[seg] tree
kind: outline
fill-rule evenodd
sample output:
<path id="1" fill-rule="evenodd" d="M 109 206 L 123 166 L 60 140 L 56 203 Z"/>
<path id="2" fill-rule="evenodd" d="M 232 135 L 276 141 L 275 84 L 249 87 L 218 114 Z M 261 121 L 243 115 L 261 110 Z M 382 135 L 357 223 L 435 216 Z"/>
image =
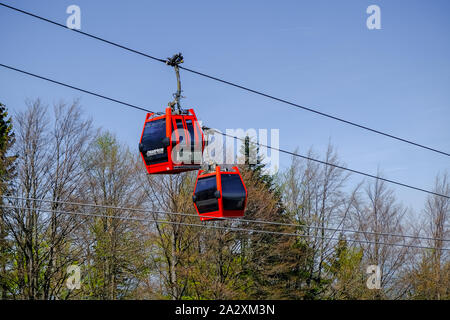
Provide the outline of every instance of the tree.
<path id="1" fill-rule="evenodd" d="M 13 262 L 15 266 L 10 280 L 14 289 L 14 297 L 29 299 L 37 299 L 42 298 L 41 269 L 39 268 L 43 263 L 43 249 L 45 242 L 42 236 L 46 231 L 43 223 L 45 212 L 41 211 L 43 204 L 30 199 L 40 199 L 45 197 L 47 191 L 45 179 L 48 166 L 48 131 L 46 115 L 46 107 L 44 107 L 38 99 L 32 102 L 27 100 L 27 110 L 17 114 L 15 118 L 17 125 L 17 142 L 15 146 L 15 151 L 19 156 L 17 160 L 18 175 L 15 182 L 16 195 L 24 199 L 9 199 L 9 203 L 16 207 L 5 212 L 5 220 L 11 235 L 15 240 L 13 249 L 14 255 Z"/>
<path id="2" fill-rule="evenodd" d="M 6 106 L 0 103 L 0 196 L 3 196 L 8 190 L 11 186 L 11 181 L 15 175 L 15 170 L 14 163 L 17 157 L 16 155 L 11 155 L 9 154 L 15 142 L 15 135 L 13 131 L 13 127 L 11 117 L 9 117 L 8 112 Z"/>
<path id="3" fill-rule="evenodd" d="M 301 160 L 297 157 L 293 157 L 291 166 L 283 175 L 283 200 L 290 223 L 298 226 L 297 230 L 302 239 L 304 251 L 303 265 L 298 265 L 297 269 L 302 270 L 302 277 L 298 277 L 298 282 L 297 286 L 302 288 L 304 299 L 314 299 L 323 297 L 332 281 L 325 267 L 335 250 L 333 241 L 328 240 L 337 234 L 331 228 L 340 229 L 353 202 L 354 194 L 347 195 L 342 190 L 348 177 L 342 170 L 332 166 L 323 166 L 309 160 Z M 327 148 L 324 161 L 333 164 L 340 165 L 337 154 L 331 144 Z M 311 149 L 307 155 L 312 158 L 318 158 Z"/>
<path id="4" fill-rule="evenodd" d="M 425 235 L 433 239 L 428 241 L 428 245 L 436 249 L 423 251 L 418 262 L 413 268 L 405 277 L 410 286 L 410 293 L 413 298 L 420 299 L 450 299 L 450 257 L 447 251 L 442 250 L 445 247 L 443 239 L 448 239 L 450 234 L 450 199 L 435 195 L 430 195 L 427 199 L 424 211 L 424 225 Z M 437 176 L 435 181 L 434 192 L 439 194 L 450 195 L 450 183 L 448 174 L 445 173 Z"/>
<path id="5" fill-rule="evenodd" d="M 98 136 L 91 144 L 87 153 L 82 159 L 82 168 L 86 175 L 76 197 L 87 203 L 94 203 L 97 207 L 85 208 L 84 212 L 98 216 L 84 218 L 83 227 L 79 228 L 77 234 L 78 238 L 83 240 L 81 245 L 83 252 L 82 266 L 86 275 L 83 280 L 84 288 L 81 293 L 81 297 L 97 299 L 123 299 L 132 296 L 142 280 L 146 277 L 148 266 L 146 257 L 148 248 L 142 223 L 132 218 L 141 218 L 145 216 L 143 212 L 123 210 L 121 207 L 139 209 L 144 201 L 144 192 L 138 182 L 138 177 L 141 169 L 138 165 L 136 159 L 126 147 L 118 142 L 112 133 L 106 132 Z"/>
<path id="6" fill-rule="evenodd" d="M 363 263 L 366 267 L 369 265 L 376 265 L 380 267 L 381 273 L 381 290 L 367 290 L 364 294 L 365 297 L 373 299 L 383 299 L 388 298 L 395 299 L 401 297 L 404 291 L 399 280 L 403 271 L 406 266 L 405 262 L 410 258 L 410 252 L 406 246 L 397 246 L 397 244 L 412 244 L 412 239 L 405 239 L 401 237 L 404 233 L 404 217 L 408 211 L 397 200 L 392 189 L 389 189 L 384 181 L 379 179 L 367 183 L 364 195 L 358 197 L 355 202 L 347 221 L 346 226 L 353 229 L 361 231 L 352 235 L 351 239 L 366 241 L 358 245 L 363 249 Z M 395 234 L 401 236 L 390 236 L 390 234 Z"/>
<path id="7" fill-rule="evenodd" d="M 297 297 L 302 293 L 293 279 L 302 272 L 301 267 L 297 268 L 303 261 L 305 247 L 294 237 L 279 235 L 283 233 L 296 233 L 296 227 L 286 225 L 291 221 L 286 213 L 281 194 L 281 189 L 277 183 L 275 175 L 266 172 L 266 166 L 257 146 L 247 136 L 240 152 L 244 158 L 244 164 L 239 167 L 248 191 L 248 199 L 245 215 L 246 219 L 255 220 L 262 220 L 270 222 L 275 222 L 279 224 L 264 225 L 256 227 L 273 233 L 259 233 L 245 232 L 239 233 L 240 251 L 242 264 L 242 275 L 246 278 L 246 282 L 252 284 L 252 289 L 249 293 L 248 298 L 288 298 Z M 241 224 L 251 230 L 259 224 L 247 223 Z"/>
<path id="8" fill-rule="evenodd" d="M 354 248 L 350 247 L 345 239 L 341 238 L 335 248 L 335 253 L 329 258 L 324 267 L 331 277 L 333 279 L 330 291 L 330 298 L 335 299 L 353 300 L 362 298 L 364 293 L 366 290 L 365 284 L 364 271 L 362 266 L 363 252 L 361 248 Z"/>
<path id="9" fill-rule="evenodd" d="M 1 204 L 3 204 L 3 195 L 11 191 L 11 182 L 15 175 L 15 170 L 14 163 L 17 157 L 14 155 L 9 155 L 11 149 L 15 141 L 15 138 L 13 130 L 12 121 L 8 114 L 6 106 L 0 103 L 0 190 Z M 7 268 L 8 261 L 10 257 L 10 241 L 7 240 L 8 231 L 4 219 L 4 209 L 0 207 L 0 287 L 1 293 L 0 295 L 2 299 L 6 299 L 8 297 Z"/>
<path id="10" fill-rule="evenodd" d="M 78 248 L 72 246 L 70 237 L 78 222 L 74 216 L 61 214 L 61 211 L 67 210 L 69 206 L 59 201 L 67 201 L 76 193 L 82 172 L 77 165 L 79 158 L 86 150 L 90 133 L 90 122 L 82 119 L 77 101 L 70 105 L 59 103 L 54 106 L 54 121 L 50 122 L 47 113 L 48 108 L 37 99 L 27 102 L 28 109 L 15 115 L 17 141 L 13 149 L 17 155 L 17 176 L 14 180 L 15 198 L 8 198 L 8 204 L 14 208 L 5 211 L 5 223 L 14 242 L 11 249 L 13 254 L 10 262 L 12 266 L 8 279 L 12 297 L 27 299 L 59 299 L 66 275 L 66 269 L 73 261 Z"/>
<path id="11" fill-rule="evenodd" d="M 152 269 L 158 279 L 157 287 L 160 288 L 153 293 L 159 298 L 182 299 L 194 295 L 190 291 L 190 275 L 198 253 L 194 247 L 199 238 L 200 229 L 191 227 L 185 224 L 200 223 L 197 218 L 187 214 L 195 214 L 192 202 L 192 195 L 195 176 L 191 173 L 183 173 L 178 175 L 155 176 L 146 175 L 141 178 L 141 186 L 145 193 L 147 207 L 151 210 L 150 215 L 152 219 L 160 222 L 152 224 L 149 233 L 153 247 L 151 254 Z M 179 214 L 164 214 L 164 212 L 173 212 Z M 145 172 L 144 167 L 141 172 Z M 166 223 L 160 221 L 168 221 Z"/>
<path id="12" fill-rule="evenodd" d="M 189 294 L 191 298 L 198 299 L 243 299 L 248 298 L 251 291 L 251 280 L 242 272 L 245 261 L 243 261 L 240 252 L 240 238 L 238 233 L 228 229 L 222 229 L 206 228 L 207 225 L 223 228 L 231 228 L 238 225 L 234 220 L 212 222 L 212 221 L 205 222 L 205 228 L 198 233 L 198 241 L 195 241 L 191 252 L 192 256 L 191 265 L 188 276 L 189 280 Z"/>

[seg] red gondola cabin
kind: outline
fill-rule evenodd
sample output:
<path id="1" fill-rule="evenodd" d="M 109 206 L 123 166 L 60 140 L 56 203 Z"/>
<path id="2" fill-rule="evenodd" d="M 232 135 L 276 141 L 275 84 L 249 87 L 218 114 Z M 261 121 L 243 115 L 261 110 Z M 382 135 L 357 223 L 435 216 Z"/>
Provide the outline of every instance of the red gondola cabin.
<path id="1" fill-rule="evenodd" d="M 196 170 L 200 169 L 202 153 L 205 146 L 204 135 L 192 108 L 181 114 L 172 114 L 172 109 L 168 106 L 165 115 L 157 116 L 153 113 L 147 114 L 139 145 L 139 150 L 147 170 L 148 174 L 163 174 L 178 173 L 192 170 Z"/>
<path id="2" fill-rule="evenodd" d="M 247 190 L 237 167 L 233 167 L 233 171 L 221 171 L 220 166 L 216 166 L 215 172 L 205 174 L 203 170 L 199 170 L 193 196 L 193 200 L 196 210 L 199 215 L 201 220 L 211 220 L 221 218 L 233 217 L 234 218 L 243 217 L 247 199 Z"/>

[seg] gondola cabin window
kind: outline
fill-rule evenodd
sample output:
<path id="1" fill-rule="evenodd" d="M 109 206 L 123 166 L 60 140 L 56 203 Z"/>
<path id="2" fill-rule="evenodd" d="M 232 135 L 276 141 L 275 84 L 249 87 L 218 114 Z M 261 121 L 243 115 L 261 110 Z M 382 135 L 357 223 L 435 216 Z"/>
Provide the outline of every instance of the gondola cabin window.
<path id="1" fill-rule="evenodd" d="M 199 213 L 212 212 L 218 211 L 219 209 L 218 199 L 216 197 L 217 190 L 216 175 L 208 177 L 199 179 L 197 183 L 196 192 L 195 192 L 197 208 Z"/>
<path id="2" fill-rule="evenodd" d="M 156 164 L 168 161 L 168 157 L 167 146 L 163 145 L 163 140 L 166 136 L 166 119 L 161 119 L 151 122 L 147 122 L 145 125 L 144 131 L 142 139 L 143 151 L 142 151 L 146 165 Z"/>
<path id="3" fill-rule="evenodd" d="M 235 174 L 222 174 L 221 177 L 222 190 L 223 204 L 223 210 L 243 210 L 244 208 L 246 193 L 244 186 L 239 175 Z"/>

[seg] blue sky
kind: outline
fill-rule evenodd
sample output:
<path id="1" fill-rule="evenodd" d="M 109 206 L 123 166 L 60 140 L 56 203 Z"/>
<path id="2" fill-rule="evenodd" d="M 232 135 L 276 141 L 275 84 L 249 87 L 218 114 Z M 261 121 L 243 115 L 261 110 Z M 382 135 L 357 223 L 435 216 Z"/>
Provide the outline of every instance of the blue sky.
<path id="1" fill-rule="evenodd" d="M 185 55 L 185 66 L 377 129 L 445 151 L 450 152 L 450 36 L 450 1 L 400 0 L 284 1 L 170 1 L 104 1 L 70 0 L 8 1 L 3 2 L 63 23 L 67 20 L 66 8 L 73 3 L 81 7 L 82 30 L 162 58 L 180 51 Z M 450 170 L 450 158 L 346 125 L 182 71 L 183 105 L 195 108 L 197 115 L 206 125 L 220 129 L 233 128 L 280 128 L 280 147 L 289 150 L 297 148 L 304 154 L 312 145 L 317 153 L 324 153 L 329 140 L 335 145 L 342 161 L 350 168 L 375 174 L 379 167 L 385 177 L 431 190 L 436 173 Z M 154 110 L 163 110 L 176 88 L 175 75 L 167 66 L 0 7 L 0 62 Z M 92 117 L 96 125 L 114 132 L 120 140 L 136 150 L 144 119 L 145 113 L 4 69 L 0 69 L 0 100 L 13 111 L 24 109 L 24 99 L 40 97 L 47 103 L 80 98 L 86 114 Z M 392 185 L 403 204 L 421 210 L 426 194 Z M 381 7 L 381 30 L 368 30 L 366 26 L 366 9 L 371 3 Z M 281 166 L 286 167 L 290 161 L 289 157 L 280 155 Z"/>

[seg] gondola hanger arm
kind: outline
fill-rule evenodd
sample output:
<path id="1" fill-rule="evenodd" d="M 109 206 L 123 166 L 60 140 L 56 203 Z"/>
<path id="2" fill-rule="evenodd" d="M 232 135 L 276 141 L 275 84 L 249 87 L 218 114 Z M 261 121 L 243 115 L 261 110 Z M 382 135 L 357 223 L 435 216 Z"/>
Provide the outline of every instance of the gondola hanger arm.
<path id="1" fill-rule="evenodd" d="M 183 63 L 184 59 L 181 53 L 178 53 L 171 57 L 172 58 L 166 58 L 168 59 L 164 62 L 168 65 L 174 67 L 177 79 L 177 92 L 173 94 L 174 98 L 174 100 L 168 103 L 170 104 L 167 104 L 171 107 L 173 112 L 175 113 L 177 112 L 181 114 L 182 112 L 180 101 L 181 98 L 184 98 L 181 95 L 182 90 L 181 89 L 181 84 L 179 68 L 179 64 Z M 175 105 L 177 106 L 177 110 L 175 110 Z"/>

